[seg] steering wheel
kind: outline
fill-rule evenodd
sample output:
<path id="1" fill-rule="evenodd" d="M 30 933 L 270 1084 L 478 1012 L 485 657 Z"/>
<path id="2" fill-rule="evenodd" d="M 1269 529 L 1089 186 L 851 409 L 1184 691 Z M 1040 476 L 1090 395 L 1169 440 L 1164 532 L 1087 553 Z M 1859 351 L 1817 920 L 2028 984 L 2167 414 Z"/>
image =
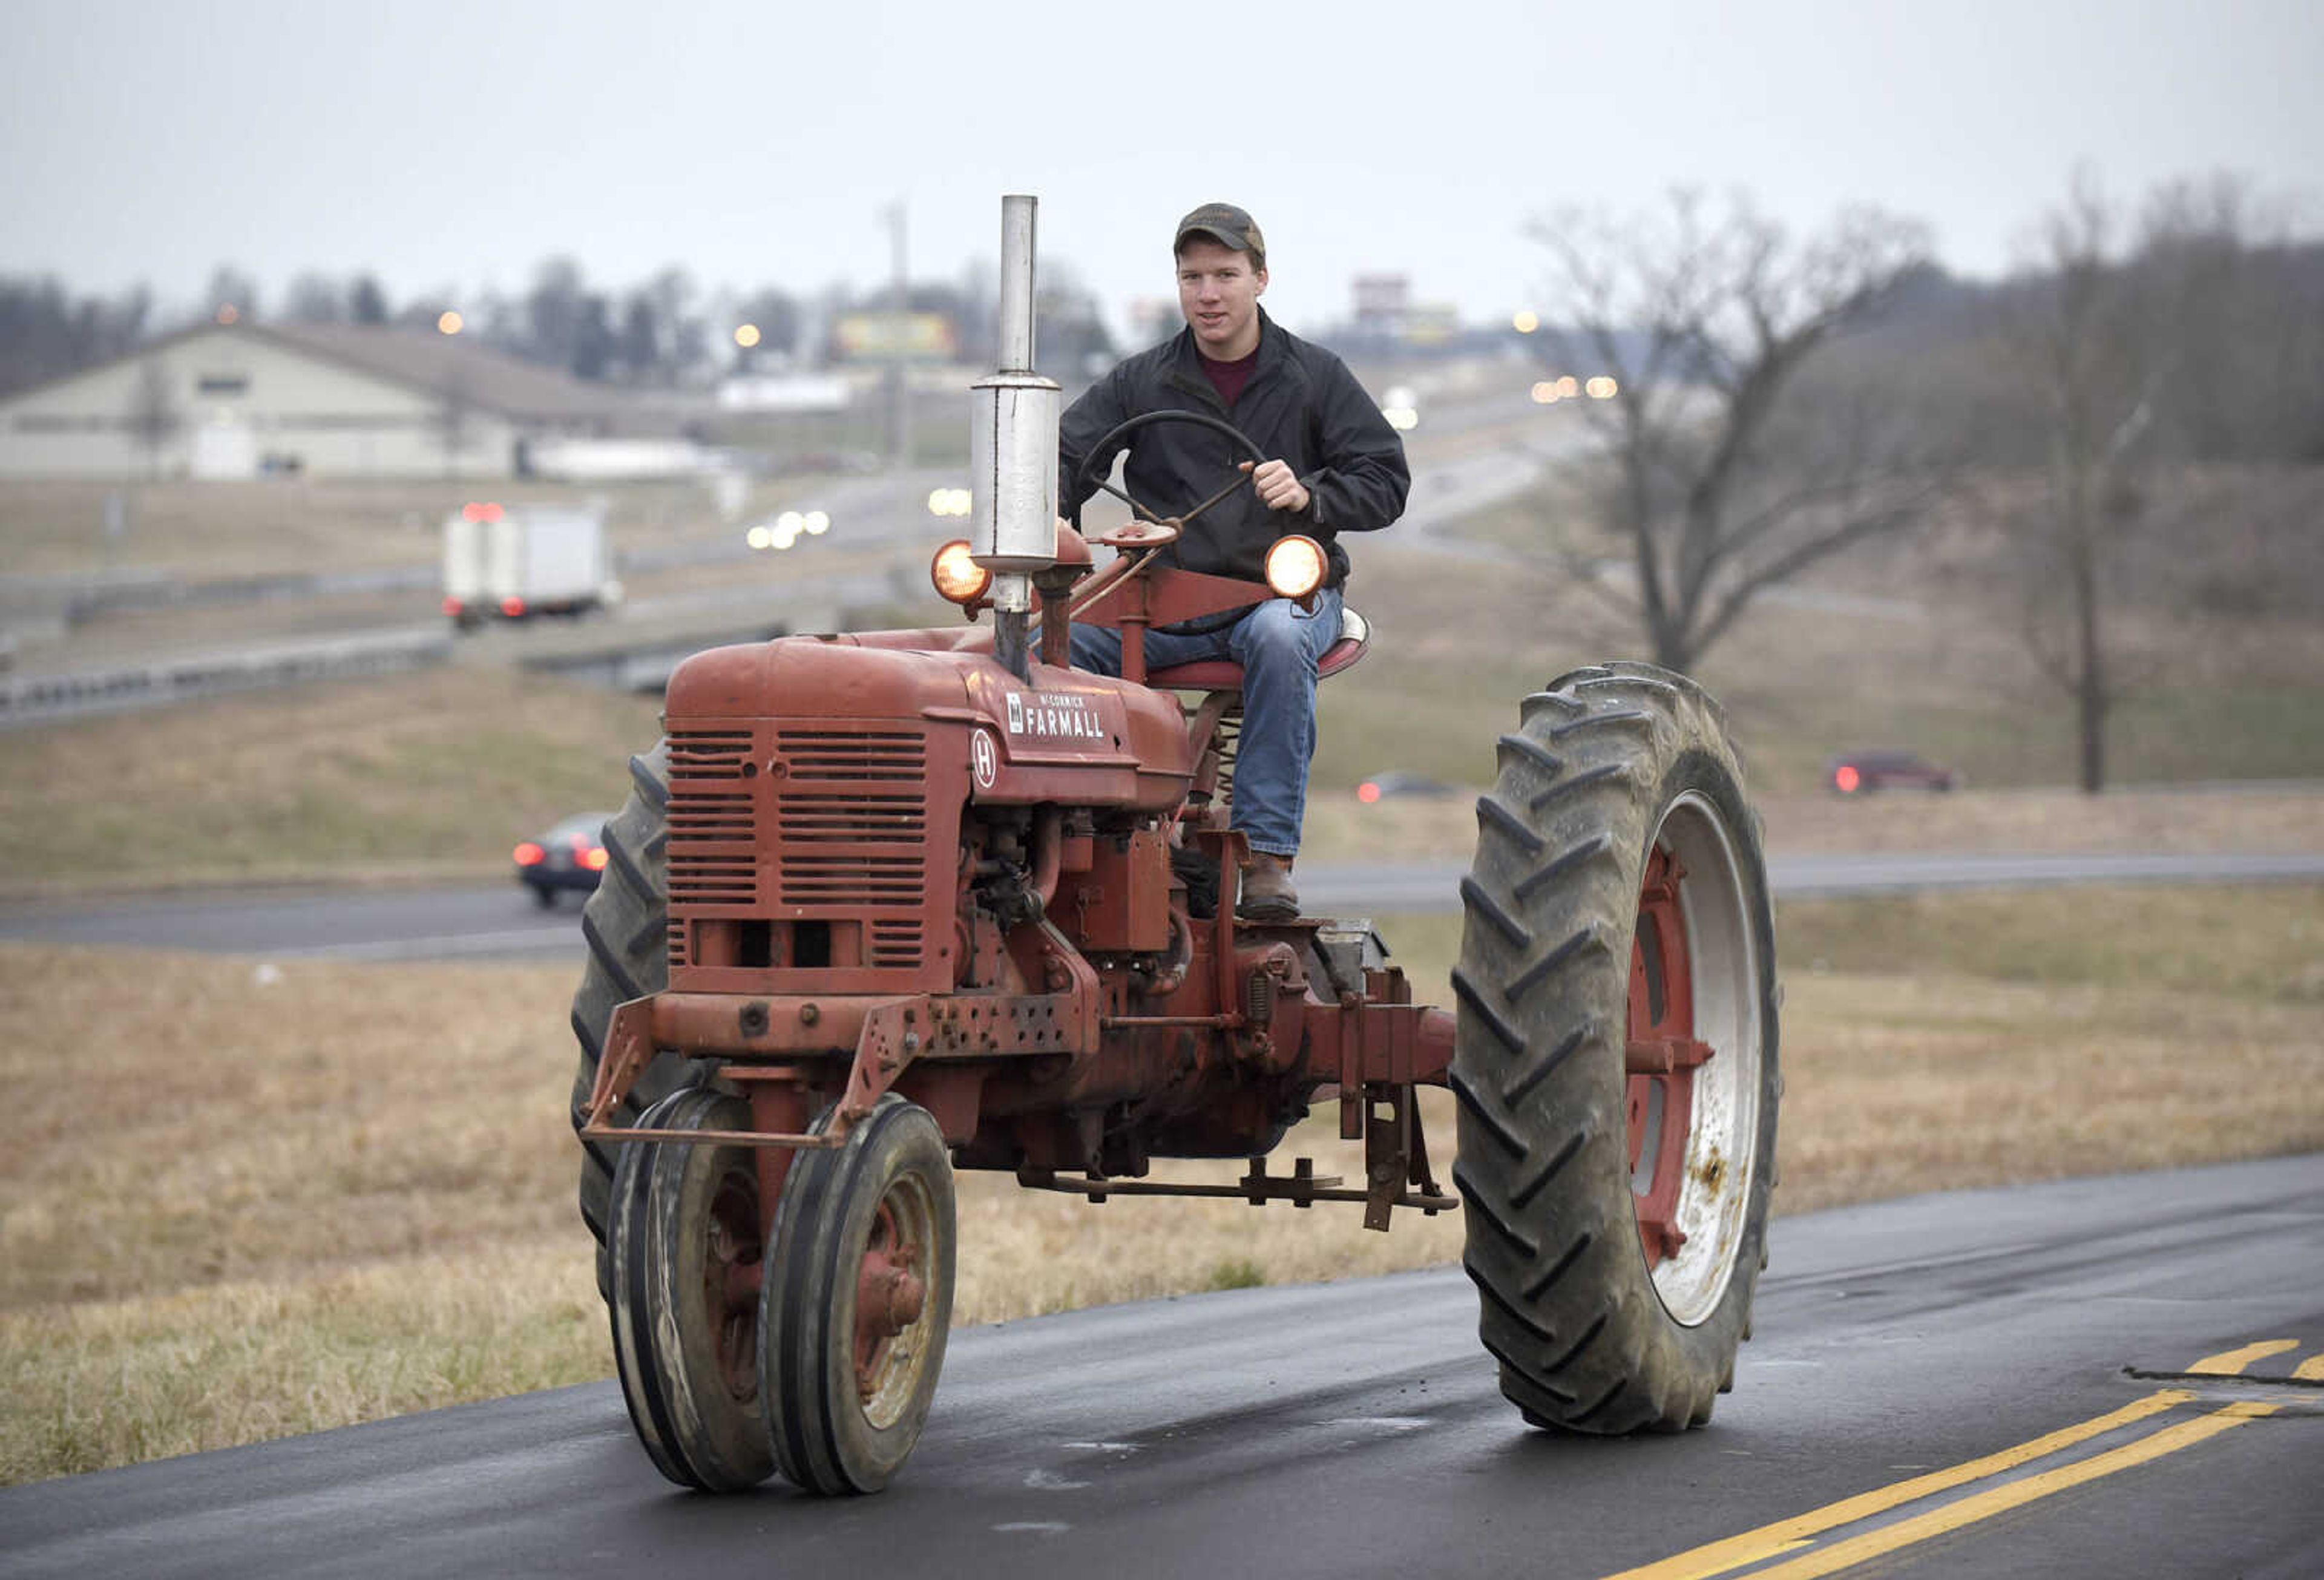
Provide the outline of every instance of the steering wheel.
<path id="1" fill-rule="evenodd" d="M 1240 473 L 1231 482 L 1170 522 L 1096 473 L 1100 456 L 1108 456 L 1115 442 L 1136 430 L 1154 423 L 1176 421 L 1204 427 L 1227 436 L 1249 454 L 1254 464 L 1268 458 L 1257 445 L 1246 435 L 1223 419 L 1204 413 L 1175 409 L 1152 411 L 1132 417 L 1106 433 L 1094 444 L 1075 475 L 1075 482 L 1090 482 L 1125 502 L 1146 525 L 1135 523 L 1098 536 L 1094 542 L 1122 549 L 1158 547 L 1175 539 L 1180 528 L 1250 481 L 1250 473 Z"/>

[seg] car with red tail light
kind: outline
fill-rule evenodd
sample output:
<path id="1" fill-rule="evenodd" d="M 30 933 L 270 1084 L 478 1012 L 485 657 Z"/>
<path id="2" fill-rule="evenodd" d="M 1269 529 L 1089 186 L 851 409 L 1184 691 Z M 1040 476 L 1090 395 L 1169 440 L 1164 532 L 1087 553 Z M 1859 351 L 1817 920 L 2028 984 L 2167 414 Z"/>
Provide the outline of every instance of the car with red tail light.
<path id="1" fill-rule="evenodd" d="M 512 851 L 516 876 L 543 909 L 555 906 L 561 893 L 572 891 L 586 895 L 595 891 L 608 859 L 603 831 L 611 813 L 589 813 L 565 819 L 545 832 L 518 843 Z"/>
<path id="2" fill-rule="evenodd" d="M 1878 791 L 1904 789 L 1942 793 L 1958 789 L 1963 780 L 1957 770 L 1934 765 L 1914 752 L 1900 750 L 1866 750 L 1835 756 L 1826 764 L 1825 783 L 1834 793 L 1845 795 L 1860 795 Z"/>

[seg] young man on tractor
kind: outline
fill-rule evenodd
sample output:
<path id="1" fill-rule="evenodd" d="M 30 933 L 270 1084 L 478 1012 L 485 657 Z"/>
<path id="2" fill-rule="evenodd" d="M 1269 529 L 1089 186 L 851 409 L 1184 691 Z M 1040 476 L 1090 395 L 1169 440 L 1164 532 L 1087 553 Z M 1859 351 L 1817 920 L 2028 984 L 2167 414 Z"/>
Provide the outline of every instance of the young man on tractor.
<path id="1" fill-rule="evenodd" d="M 1120 446 L 1102 455 L 1092 447 L 1124 420 L 1157 410 L 1191 410 L 1224 418 L 1257 446 L 1258 455 L 1236 455 L 1232 442 L 1211 428 L 1170 422 L 1141 430 L 1125 465 L 1126 491 L 1159 508 L 1188 511 L 1213 492 L 1220 472 L 1239 463 L 1253 487 L 1203 510 L 1163 556 L 1184 568 L 1259 583 L 1250 608 L 1148 632 L 1145 652 L 1154 668 L 1223 658 L 1241 665 L 1243 723 L 1234 777 L 1232 823 L 1252 851 L 1237 910 L 1250 920 L 1286 920 L 1299 914 L 1291 869 L 1300 841 L 1314 727 L 1316 663 L 1339 635 L 1349 559 L 1338 536 L 1388 528 L 1404 510 L 1410 477 L 1399 436 L 1339 358 L 1277 326 L 1258 304 L 1268 280 L 1264 237 L 1246 210 L 1211 202 L 1180 220 L 1173 245 L 1185 329 L 1167 342 L 1122 362 L 1064 412 L 1059 431 L 1059 510 L 1074 515 L 1108 473 Z M 1268 547 L 1288 532 L 1314 537 L 1330 557 L 1325 584 L 1305 601 L 1268 596 L 1262 566 Z M 1121 638 L 1116 630 L 1075 625 L 1071 649 L 1075 667 L 1119 675 Z"/>

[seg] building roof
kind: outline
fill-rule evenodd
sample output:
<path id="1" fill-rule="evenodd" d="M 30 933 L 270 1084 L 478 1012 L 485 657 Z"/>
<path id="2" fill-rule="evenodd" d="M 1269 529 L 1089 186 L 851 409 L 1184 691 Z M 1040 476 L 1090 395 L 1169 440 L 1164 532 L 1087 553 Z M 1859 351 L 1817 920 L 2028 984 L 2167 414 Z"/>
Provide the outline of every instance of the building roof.
<path id="1" fill-rule="evenodd" d="M 673 428 L 676 414 L 623 390 L 586 383 L 559 371 L 536 366 L 494 350 L 470 337 L 443 335 L 433 328 L 339 324 L 244 323 L 232 326 L 201 323 L 143 344 L 106 362 L 78 369 L 0 398 L 0 404 L 14 404 L 106 367 L 143 358 L 161 347 L 207 336 L 253 338 L 441 400 L 453 391 L 468 406 L 521 422 L 587 423 L 632 433 Z"/>
<path id="2" fill-rule="evenodd" d="M 330 324 L 277 323 L 237 326 L 225 333 L 253 335 L 438 397 L 455 389 L 469 405 L 514 418 L 564 420 L 581 418 L 612 419 L 632 414 L 636 404 L 619 391 L 590 385 L 562 372 L 520 361 L 464 336 L 447 335 L 430 328 Z"/>

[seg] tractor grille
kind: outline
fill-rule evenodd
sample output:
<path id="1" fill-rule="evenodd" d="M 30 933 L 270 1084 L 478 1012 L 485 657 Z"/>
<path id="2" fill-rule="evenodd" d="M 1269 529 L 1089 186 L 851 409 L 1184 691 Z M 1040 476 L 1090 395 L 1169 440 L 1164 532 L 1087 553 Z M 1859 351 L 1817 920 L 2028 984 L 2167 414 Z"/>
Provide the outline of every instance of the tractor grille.
<path id="1" fill-rule="evenodd" d="M 754 855 L 755 821 L 752 796 L 747 779 L 753 739 L 748 730 L 671 732 L 669 744 L 669 896 L 672 905 L 752 905 L 758 898 Z"/>
<path id="2" fill-rule="evenodd" d="M 918 731 L 784 730 L 778 734 L 778 754 L 787 767 L 785 787 L 779 804 L 779 899 L 785 905 L 862 907 L 873 912 L 918 910 L 927 896 L 926 739 Z M 899 917 L 884 929 L 890 953 L 908 948 L 917 962 L 919 941 L 917 924 L 907 941 Z"/>
<path id="3" fill-rule="evenodd" d="M 788 776 L 795 782 L 844 780 L 921 785 L 926 773 L 926 741 L 919 731 L 911 730 L 849 731 L 821 730 L 786 730 L 777 734 L 779 754 L 788 766 Z"/>
<path id="4" fill-rule="evenodd" d="M 927 741 L 922 730 L 885 723 L 860 726 L 835 721 L 777 728 L 755 750 L 752 731 L 672 731 L 669 745 L 669 946 L 672 967 L 688 964 L 686 910 L 696 907 L 714 916 L 765 919 L 779 930 L 799 929 L 792 944 L 777 943 L 776 960 L 809 947 L 807 929 L 853 923 L 862 967 L 916 970 L 927 962 L 929 896 Z"/>
<path id="5" fill-rule="evenodd" d="M 671 777 L 738 779 L 743 777 L 752 749 L 752 734 L 746 730 L 725 731 L 676 731 L 669 736 L 668 759 Z"/>

